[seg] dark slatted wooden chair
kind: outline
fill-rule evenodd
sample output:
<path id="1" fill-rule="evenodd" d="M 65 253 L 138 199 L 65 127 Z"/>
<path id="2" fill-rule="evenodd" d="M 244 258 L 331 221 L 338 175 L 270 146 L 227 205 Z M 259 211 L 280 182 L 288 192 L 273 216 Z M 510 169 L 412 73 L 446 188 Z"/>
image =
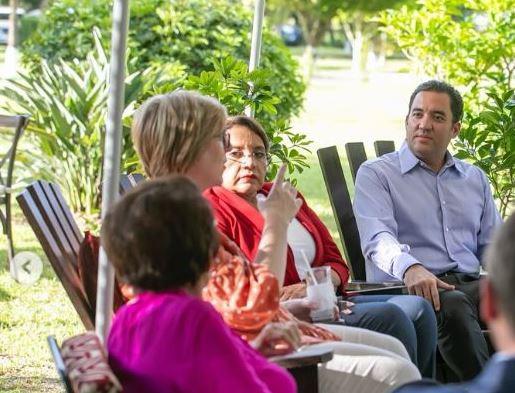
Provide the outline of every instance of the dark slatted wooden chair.
<path id="1" fill-rule="evenodd" d="M 132 173 L 130 174 L 122 174 L 120 175 L 119 186 L 119 191 L 120 195 L 122 195 L 127 192 L 133 188 L 139 183 L 144 180 L 145 180 L 145 178 L 142 174 L 138 173 Z"/>
<path id="2" fill-rule="evenodd" d="M 364 145 L 362 142 L 353 142 L 351 143 L 346 143 L 345 147 L 353 182 L 355 182 L 357 174 L 359 168 L 367 159 L 367 157 Z M 374 142 L 374 147 L 377 158 L 385 154 L 395 151 L 395 145 L 393 141 L 386 141 L 380 140 Z"/>
<path id="3" fill-rule="evenodd" d="M 363 142 L 352 142 L 350 143 L 346 143 L 345 146 L 347 156 L 351 173 L 353 182 L 355 182 L 357 172 L 361 164 L 367 160 L 367 158 Z"/>
<path id="4" fill-rule="evenodd" d="M 386 141 L 380 140 L 374 142 L 374 146 L 375 152 L 377 157 L 381 157 L 383 155 L 395 151 L 395 145 L 393 141 Z"/>
<path id="5" fill-rule="evenodd" d="M 84 325 L 89 330 L 94 329 L 94 312 L 89 303 L 78 273 L 78 255 L 83 235 L 77 226 L 69 208 L 64 199 L 58 186 L 44 181 L 36 181 L 25 189 L 21 194 L 17 196 L 17 200 L 26 218 L 33 230 L 54 270 Z"/>
<path id="6" fill-rule="evenodd" d="M 339 156 L 336 146 L 324 147 L 317 151 L 321 169 L 328 193 L 329 198 L 336 221 L 338 230 L 344 246 L 350 266 L 352 282 L 348 284 L 348 289 L 356 293 L 371 294 L 387 293 L 392 294 L 402 292 L 402 283 L 399 282 L 392 286 L 385 284 L 370 284 L 366 283 L 366 277 L 365 260 L 362 253 L 359 234 L 356 221 L 352 207 L 352 202 Z M 360 153 L 354 156 L 360 159 L 364 156 Z M 359 145 L 355 144 L 359 150 Z"/>
<path id="7" fill-rule="evenodd" d="M 359 235 L 355 218 L 352 207 L 352 204 L 345 177 L 336 146 L 329 146 L 331 147 L 321 148 L 317 152 L 321 169 L 328 193 L 329 198 L 336 221 L 339 233 L 344 245 L 350 266 L 352 280 L 366 281 L 365 262 L 361 249 Z"/>
<path id="8" fill-rule="evenodd" d="M 10 146 L 6 153 L 0 159 L 0 220 L 3 231 L 7 238 L 7 250 L 8 260 L 11 261 L 15 254 L 12 230 L 11 214 L 11 199 L 14 165 L 16 156 L 17 146 L 22 134 L 28 123 L 29 116 L 25 115 L 8 116 L 4 115 L 0 115 L 0 128 L 10 128 L 14 129 L 14 133 L 12 137 Z M 5 165 L 6 170 L 3 176 L 2 169 Z"/>
<path id="9" fill-rule="evenodd" d="M 65 393 L 74 393 L 68 375 L 61 352 L 58 344 L 54 336 L 48 336 L 47 340 L 54 362 L 56 368 L 61 381 L 65 389 Z"/>

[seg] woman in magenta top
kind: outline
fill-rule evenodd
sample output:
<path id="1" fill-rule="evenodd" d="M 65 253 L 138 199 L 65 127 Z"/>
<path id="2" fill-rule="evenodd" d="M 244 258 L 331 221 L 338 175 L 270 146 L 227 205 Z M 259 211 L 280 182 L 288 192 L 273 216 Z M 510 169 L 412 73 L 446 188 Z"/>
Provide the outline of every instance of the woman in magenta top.
<path id="1" fill-rule="evenodd" d="M 299 332 L 295 326 L 270 324 L 250 343 L 245 342 L 230 330 L 218 312 L 208 303 L 201 299 L 201 291 L 208 279 L 209 268 L 218 246 L 218 238 L 210 208 L 196 186 L 183 176 L 145 182 L 123 197 L 105 217 L 102 228 L 102 243 L 120 278 L 137 289 L 137 296 L 119 310 L 114 320 L 107 342 L 110 364 L 122 383 L 125 392 L 285 392 L 296 392 L 295 382 L 287 371 L 267 361 L 263 355 L 274 355 L 279 340 L 286 351 L 292 350 L 300 341 Z"/>

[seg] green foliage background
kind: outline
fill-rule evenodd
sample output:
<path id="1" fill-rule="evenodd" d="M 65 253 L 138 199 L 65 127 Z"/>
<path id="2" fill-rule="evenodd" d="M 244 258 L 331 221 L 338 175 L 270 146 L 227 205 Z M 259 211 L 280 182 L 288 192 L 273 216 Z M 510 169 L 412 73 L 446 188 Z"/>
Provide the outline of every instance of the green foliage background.
<path id="1" fill-rule="evenodd" d="M 221 59 L 229 55 L 245 62 L 249 59 L 252 18 L 251 11 L 239 2 L 228 0 L 146 0 L 131 2 L 128 48 L 129 47 L 129 72 L 140 71 L 150 66 L 161 73 L 161 78 L 178 79 L 207 70 L 213 70 L 213 59 Z M 93 47 L 92 27 L 97 26 L 102 34 L 104 47 L 108 48 L 110 43 L 112 0 L 60 0 L 54 2 L 45 12 L 37 31 L 22 47 L 24 62 L 31 68 L 37 67 L 41 58 L 51 62 L 61 59 L 70 60 L 74 58 L 83 59 Z M 273 95 L 279 98 L 276 108 L 279 117 L 288 118 L 299 113 L 306 87 L 297 72 L 297 63 L 279 38 L 265 26 L 260 68 L 268 70 L 269 85 Z"/>
<path id="2" fill-rule="evenodd" d="M 297 114 L 301 108 L 305 86 L 297 72 L 297 63 L 280 39 L 265 27 L 260 68 L 249 74 L 247 63 L 249 55 L 252 18 L 250 10 L 230 0 L 146 0 L 139 2 L 131 2 L 122 158 L 125 170 L 131 172 L 137 167 L 137 159 L 129 135 L 132 114 L 142 101 L 152 95 L 169 92 L 179 88 L 196 90 L 219 99 L 228 109 L 229 114 L 239 114 L 249 107 L 266 129 L 271 141 L 271 152 L 274 158 L 268 174 L 274 176 L 280 162 L 287 162 L 292 179 L 307 166 L 305 153 L 309 144 L 304 135 L 292 132 L 289 125 L 291 117 Z M 34 176 L 47 178 L 61 184 L 73 209 L 94 220 L 100 207 L 99 189 L 102 182 L 102 167 L 109 71 L 108 57 L 110 38 L 112 4 L 110 0 L 59 0 L 53 2 L 39 21 L 38 28 L 22 46 L 23 59 L 27 70 L 0 89 L 0 94 L 7 98 L 2 106 L 11 111 L 21 110 L 33 116 L 26 132 L 40 154 L 20 154 L 20 161 L 33 170 Z"/>

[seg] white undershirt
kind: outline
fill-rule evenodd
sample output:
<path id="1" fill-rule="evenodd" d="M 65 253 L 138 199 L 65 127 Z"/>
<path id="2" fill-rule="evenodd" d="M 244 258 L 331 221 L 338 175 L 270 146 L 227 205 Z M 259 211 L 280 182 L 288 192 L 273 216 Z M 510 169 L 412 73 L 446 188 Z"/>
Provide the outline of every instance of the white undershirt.
<path id="1" fill-rule="evenodd" d="M 310 265 L 313 263 L 316 253 L 316 245 L 314 240 L 310 233 L 306 229 L 295 217 L 288 226 L 287 235 L 287 240 L 288 244 L 292 250 L 296 269 L 300 279 L 303 279 L 307 273 L 306 265 L 303 254 L 303 252 Z"/>

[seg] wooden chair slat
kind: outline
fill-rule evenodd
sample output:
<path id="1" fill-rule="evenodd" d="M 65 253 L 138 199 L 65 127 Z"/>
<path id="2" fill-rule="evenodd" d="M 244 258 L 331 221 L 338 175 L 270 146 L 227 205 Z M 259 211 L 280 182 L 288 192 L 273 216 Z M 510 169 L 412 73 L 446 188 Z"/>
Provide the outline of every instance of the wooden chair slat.
<path id="1" fill-rule="evenodd" d="M 353 280 L 366 280 L 365 267 L 365 261 L 361 249 L 359 234 L 354 214 L 352 208 L 352 203 L 336 146 L 331 146 L 317 150 L 318 157 L 329 198 L 336 221 L 340 236 L 343 241 L 350 267 Z"/>
<path id="2" fill-rule="evenodd" d="M 60 239 L 56 238 L 53 231 L 48 227 L 54 223 L 47 220 L 42 213 L 45 205 L 49 208 L 48 203 L 43 203 L 37 200 L 41 194 L 33 192 L 27 188 L 16 198 L 29 224 L 32 228 L 56 274 L 60 280 L 66 292 L 83 323 L 86 329 L 94 329 L 93 318 L 94 312 L 91 308 L 86 298 L 78 273 L 73 264 L 70 263 L 69 258 L 63 251 L 63 246 L 59 244 Z"/>
<path id="3" fill-rule="evenodd" d="M 63 196 L 61 191 L 58 185 L 51 183 L 49 183 L 52 190 L 56 199 L 61 207 L 62 211 L 68 222 L 79 243 L 81 243 L 83 239 L 84 235 L 77 225 L 74 217 L 66 201 Z"/>
<path id="4" fill-rule="evenodd" d="M 122 195 L 132 188 L 133 186 L 127 174 L 121 174 L 119 180 L 119 194 Z"/>
<path id="5" fill-rule="evenodd" d="M 0 115 L 0 127 L 4 127 L 15 128 L 19 126 L 22 119 L 28 119 L 28 115 Z"/>
<path id="6" fill-rule="evenodd" d="M 60 189 L 58 185 L 50 183 L 44 183 L 43 186 L 45 193 L 52 206 L 57 215 L 60 225 L 68 239 L 72 250 L 78 250 L 84 237 L 77 225 L 69 207 L 65 201 Z"/>
<path id="7" fill-rule="evenodd" d="M 64 230 L 60 221 L 63 218 L 58 215 L 59 207 L 55 205 L 55 200 L 49 199 L 45 189 L 48 189 L 48 183 L 43 181 L 37 181 L 29 186 L 27 188 L 40 211 L 40 213 L 45 221 L 50 232 L 64 256 L 72 266 L 77 267 L 78 246 L 74 248 L 72 244 L 69 240 Z"/>
<path id="8" fill-rule="evenodd" d="M 139 183 L 145 180 L 145 178 L 142 174 L 136 173 L 133 173 L 129 174 L 122 174 L 120 175 L 119 186 L 119 191 L 120 195 L 122 195 L 129 191 L 133 188 Z"/>
<path id="9" fill-rule="evenodd" d="M 350 143 L 346 143 L 345 146 L 347 156 L 349 163 L 350 168 L 353 182 L 355 182 L 357 172 L 362 163 L 367 160 L 367 158 L 363 142 L 352 142 Z"/>
<path id="10" fill-rule="evenodd" d="M 379 140 L 374 142 L 374 146 L 375 152 L 377 157 L 381 157 L 382 155 L 390 153 L 395 151 L 395 145 L 393 141 L 381 140 Z"/>

